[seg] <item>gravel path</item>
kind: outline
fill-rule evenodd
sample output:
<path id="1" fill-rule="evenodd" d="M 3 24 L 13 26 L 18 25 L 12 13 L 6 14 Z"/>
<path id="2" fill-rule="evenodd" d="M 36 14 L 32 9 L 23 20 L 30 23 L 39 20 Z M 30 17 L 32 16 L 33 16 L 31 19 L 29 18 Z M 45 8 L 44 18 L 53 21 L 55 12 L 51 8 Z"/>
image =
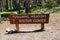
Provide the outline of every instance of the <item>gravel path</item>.
<path id="1" fill-rule="evenodd" d="M 48 24 L 45 24 L 45 31 L 39 32 L 34 32 L 22 33 L 9 34 L 6 34 L 5 30 L 7 29 L 5 28 L 9 28 L 8 27 L 12 29 L 15 29 L 15 25 L 10 24 L 9 21 L 6 21 L 1 24 L 0 25 L 0 40 L 60 40 L 60 14 L 58 14 L 60 13 L 56 14 L 52 13 L 54 14 L 50 14 L 50 19 Z M 20 24 L 19 27 L 20 27 L 20 31 L 32 31 L 40 29 L 40 24 Z"/>

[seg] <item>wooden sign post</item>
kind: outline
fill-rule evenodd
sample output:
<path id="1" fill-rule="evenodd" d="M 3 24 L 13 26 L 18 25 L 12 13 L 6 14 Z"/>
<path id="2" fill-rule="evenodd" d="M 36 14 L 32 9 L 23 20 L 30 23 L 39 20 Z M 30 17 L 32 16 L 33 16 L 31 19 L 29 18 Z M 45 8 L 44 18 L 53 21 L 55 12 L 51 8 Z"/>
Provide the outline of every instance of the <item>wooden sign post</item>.
<path id="1" fill-rule="evenodd" d="M 16 24 L 16 28 L 19 32 L 19 24 Z"/>
<path id="2" fill-rule="evenodd" d="M 44 30 L 44 24 L 41 24 L 41 30 Z"/>
<path id="3" fill-rule="evenodd" d="M 10 20 L 11 25 L 12 24 L 16 24 L 17 27 L 19 26 L 17 24 L 41 24 L 41 30 L 44 30 L 44 24 L 49 22 L 49 14 L 10 14 L 9 18 Z"/>

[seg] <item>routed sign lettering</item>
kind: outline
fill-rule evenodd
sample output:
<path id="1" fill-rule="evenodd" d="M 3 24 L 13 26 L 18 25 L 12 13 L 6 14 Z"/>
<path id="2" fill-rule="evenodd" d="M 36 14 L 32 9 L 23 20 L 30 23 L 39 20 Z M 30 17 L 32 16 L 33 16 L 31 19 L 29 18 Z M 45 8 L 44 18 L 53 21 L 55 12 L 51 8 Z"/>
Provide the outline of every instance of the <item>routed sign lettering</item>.
<path id="1" fill-rule="evenodd" d="M 10 19 L 10 23 L 13 24 L 35 24 L 44 23 L 42 24 L 47 23 L 49 22 L 49 14 L 10 14 L 9 19 Z"/>

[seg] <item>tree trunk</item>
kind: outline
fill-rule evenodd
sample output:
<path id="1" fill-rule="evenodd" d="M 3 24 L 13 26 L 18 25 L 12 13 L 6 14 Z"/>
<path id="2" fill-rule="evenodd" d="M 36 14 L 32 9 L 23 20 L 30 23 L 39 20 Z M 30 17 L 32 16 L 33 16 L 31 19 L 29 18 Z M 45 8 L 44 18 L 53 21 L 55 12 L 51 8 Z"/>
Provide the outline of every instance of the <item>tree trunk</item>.
<path id="1" fill-rule="evenodd" d="M 8 11 L 8 0 L 6 0 L 6 8 Z"/>
<path id="2" fill-rule="evenodd" d="M 5 0 L 2 0 L 2 5 L 1 3 L 2 7 L 2 11 L 3 13 L 3 8 L 4 10 L 3 5 L 3 1 Z"/>
<path id="3" fill-rule="evenodd" d="M 13 8 L 12 4 L 12 0 L 10 0 L 10 8 Z"/>
<path id="4" fill-rule="evenodd" d="M 29 13 L 30 11 L 30 2 L 29 4 L 30 0 L 26 0 L 24 3 L 25 7 L 25 13 Z"/>
<path id="5" fill-rule="evenodd" d="M 2 1 L 0 1 L 0 12 L 2 12 Z"/>
<path id="6" fill-rule="evenodd" d="M 42 0 L 42 8 L 46 7 L 45 6 L 45 2 L 46 1 Z"/>

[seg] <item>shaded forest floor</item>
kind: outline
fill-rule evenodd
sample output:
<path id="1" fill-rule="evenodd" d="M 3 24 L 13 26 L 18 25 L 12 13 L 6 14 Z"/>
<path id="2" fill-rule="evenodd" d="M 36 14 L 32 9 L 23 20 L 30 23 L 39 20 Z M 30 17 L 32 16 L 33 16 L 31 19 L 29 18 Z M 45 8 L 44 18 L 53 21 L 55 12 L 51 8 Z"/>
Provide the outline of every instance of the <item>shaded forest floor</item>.
<path id="1" fill-rule="evenodd" d="M 45 24 L 45 31 L 40 32 L 42 31 L 37 32 L 39 31 L 35 32 L 27 32 L 21 33 L 23 32 L 19 33 L 11 34 L 6 34 L 5 30 L 6 32 L 6 28 L 8 28 L 8 27 L 12 29 L 15 29 L 15 25 L 9 23 L 9 21 L 5 21 L 1 23 L 3 24 L 0 24 L 0 40 L 60 40 L 60 12 L 56 13 L 54 13 L 50 14 L 50 16 L 49 23 L 47 24 Z M 19 27 L 20 27 L 20 31 L 32 31 L 40 29 L 40 24 L 20 24 Z"/>

